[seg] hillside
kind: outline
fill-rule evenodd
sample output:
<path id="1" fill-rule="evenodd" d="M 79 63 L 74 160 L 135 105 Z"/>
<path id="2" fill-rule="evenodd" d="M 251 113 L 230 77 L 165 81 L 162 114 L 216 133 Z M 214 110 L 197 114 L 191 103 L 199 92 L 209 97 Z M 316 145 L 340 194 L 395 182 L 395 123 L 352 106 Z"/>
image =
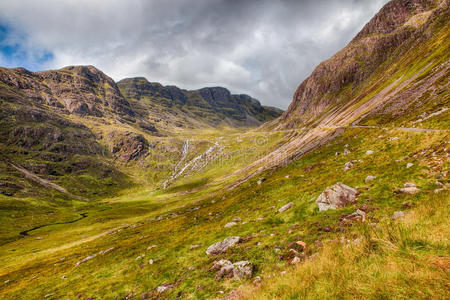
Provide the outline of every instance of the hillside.
<path id="1" fill-rule="evenodd" d="M 0 69 L 0 229 L 0 299 L 374 299 L 448 299 L 450 238 L 449 223 L 450 116 L 449 111 L 450 13 L 448 0 L 393 0 L 386 4 L 347 46 L 317 67 L 299 86 L 287 111 L 271 121 L 279 112 L 262 106 L 248 95 L 233 95 L 224 88 L 207 88 L 191 91 L 149 82 L 144 78 L 128 78 L 117 83 L 93 67 L 71 67 L 56 71 L 32 73 L 22 69 Z M 66 77 L 68 84 L 55 84 L 54 79 Z M 265 122 L 258 127 L 250 128 L 244 126 Z"/>

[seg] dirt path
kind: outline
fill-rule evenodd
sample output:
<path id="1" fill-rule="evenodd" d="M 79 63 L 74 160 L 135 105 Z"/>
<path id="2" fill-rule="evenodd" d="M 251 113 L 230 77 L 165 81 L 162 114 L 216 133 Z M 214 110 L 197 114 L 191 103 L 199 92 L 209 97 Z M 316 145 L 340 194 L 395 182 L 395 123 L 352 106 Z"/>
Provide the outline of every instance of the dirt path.
<path id="1" fill-rule="evenodd" d="M 27 178 L 37 183 L 46 187 L 54 189 L 69 196 L 78 200 L 85 201 L 90 201 L 90 199 L 74 195 L 62 187 L 48 180 L 39 177 L 35 174 L 23 168 L 10 163 L 11 166 L 20 172 Z"/>

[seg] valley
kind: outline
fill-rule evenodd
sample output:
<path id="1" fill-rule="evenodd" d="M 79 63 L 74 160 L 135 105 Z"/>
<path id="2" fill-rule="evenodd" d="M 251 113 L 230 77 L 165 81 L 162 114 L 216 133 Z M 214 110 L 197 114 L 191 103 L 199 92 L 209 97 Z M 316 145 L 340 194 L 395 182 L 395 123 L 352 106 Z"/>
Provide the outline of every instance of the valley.
<path id="1" fill-rule="evenodd" d="M 142 77 L 127 78 L 116 82 L 94 66 L 71 66 L 58 70 L 31 72 L 22 68 L 0 70 L 0 299 L 378 299 L 446 299 L 449 293 L 450 239 L 449 221 L 450 113 L 450 27 L 449 0 L 394 0 L 387 3 L 347 46 L 317 67 L 299 86 L 287 111 L 262 105 L 251 96 L 231 93 L 223 87 L 207 87 L 196 90 L 188 90 L 149 81 Z"/>

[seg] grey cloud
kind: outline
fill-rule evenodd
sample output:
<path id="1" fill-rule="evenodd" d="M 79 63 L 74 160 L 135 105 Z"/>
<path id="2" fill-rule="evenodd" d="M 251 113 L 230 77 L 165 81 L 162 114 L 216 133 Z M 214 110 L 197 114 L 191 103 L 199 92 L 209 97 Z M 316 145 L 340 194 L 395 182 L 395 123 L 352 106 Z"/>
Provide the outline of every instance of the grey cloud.
<path id="1" fill-rule="evenodd" d="M 312 71 L 316 65 L 343 47 L 381 7 L 388 0 L 167 0 L 89 0 L 71 1 L 49 0 L 17 0 L 1 2 L 0 7 L 0 22 L 4 22 L 27 35 L 26 47 L 50 50 L 55 58 L 43 67 L 58 68 L 73 64 L 93 64 L 117 80 L 131 76 L 144 76 L 151 80 L 186 88 L 196 88 L 215 85 L 225 86 L 235 93 L 247 93 L 261 100 L 263 104 L 287 108 L 296 88 Z"/>

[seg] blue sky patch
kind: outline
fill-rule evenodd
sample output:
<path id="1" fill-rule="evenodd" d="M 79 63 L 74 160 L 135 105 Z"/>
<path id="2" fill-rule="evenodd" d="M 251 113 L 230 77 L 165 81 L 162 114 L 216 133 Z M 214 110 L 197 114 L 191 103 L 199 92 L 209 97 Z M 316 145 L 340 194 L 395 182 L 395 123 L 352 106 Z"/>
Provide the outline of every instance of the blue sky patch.
<path id="1" fill-rule="evenodd" d="M 26 42 L 26 35 L 18 32 L 6 25 L 0 23 L 0 66 L 9 68 L 14 67 L 23 67 L 29 70 L 34 71 L 42 70 L 45 64 L 52 60 L 54 57 L 52 53 L 44 49 L 34 48 L 29 48 Z"/>

